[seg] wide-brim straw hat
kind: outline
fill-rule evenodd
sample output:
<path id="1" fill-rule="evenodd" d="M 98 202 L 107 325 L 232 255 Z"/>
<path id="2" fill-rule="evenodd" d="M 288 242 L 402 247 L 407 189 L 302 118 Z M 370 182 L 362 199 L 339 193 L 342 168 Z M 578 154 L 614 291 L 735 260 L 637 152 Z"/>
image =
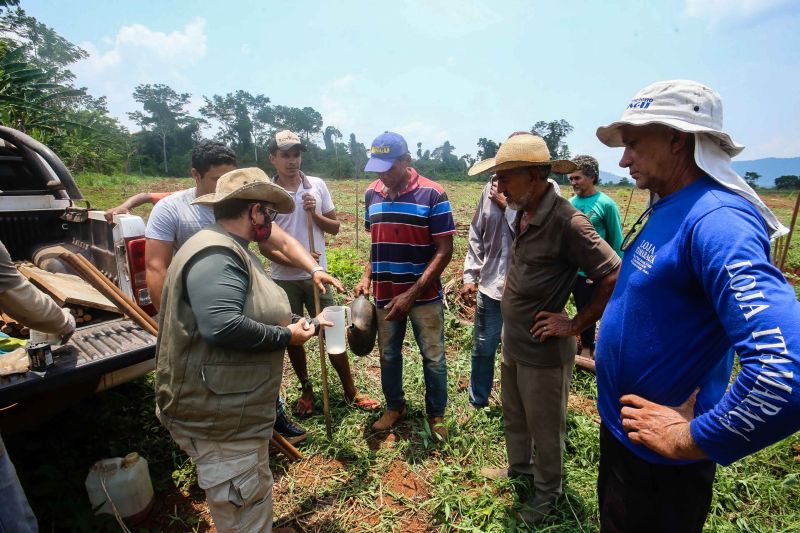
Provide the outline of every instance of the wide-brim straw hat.
<path id="1" fill-rule="evenodd" d="M 213 205 L 227 200 L 240 199 L 269 203 L 275 211 L 282 214 L 294 212 L 295 202 L 286 190 L 271 181 L 262 169 L 254 167 L 237 169 L 226 173 L 217 180 L 215 193 L 207 194 L 197 198 L 191 203 L 201 205 Z"/>
<path id="2" fill-rule="evenodd" d="M 668 80 L 654 83 L 639 91 L 623 112 L 621 119 L 606 126 L 598 128 L 596 133 L 599 140 L 609 147 L 622 147 L 622 127 L 626 125 L 640 126 L 652 124 L 661 124 L 686 133 L 703 133 L 713 137 L 722 149 L 732 157 L 737 155 L 746 147 L 735 141 L 722 130 L 723 122 L 723 109 L 720 95 L 712 89 L 700 83 L 689 80 Z"/>
<path id="3" fill-rule="evenodd" d="M 549 150 L 544 140 L 538 136 L 526 133 L 511 136 L 500 146 L 495 157 L 483 160 L 472 166 L 467 173 L 471 176 L 484 172 L 494 172 L 516 168 L 536 166 L 550 165 L 552 172 L 560 174 L 568 174 L 577 170 L 577 166 L 569 160 L 552 160 Z"/>

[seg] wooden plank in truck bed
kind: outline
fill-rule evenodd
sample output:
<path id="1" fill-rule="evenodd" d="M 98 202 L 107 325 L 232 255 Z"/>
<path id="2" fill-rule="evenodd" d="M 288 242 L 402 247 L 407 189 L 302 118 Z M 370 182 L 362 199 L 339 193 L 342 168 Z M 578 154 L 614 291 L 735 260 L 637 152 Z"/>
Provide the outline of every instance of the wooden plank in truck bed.
<path id="1" fill-rule="evenodd" d="M 78 276 L 62 273 L 52 273 L 38 268 L 30 264 L 20 264 L 18 269 L 23 275 L 55 299 L 60 306 L 69 305 L 77 305 L 94 308 L 121 314 L 118 308 L 109 300 L 88 283 Z"/>

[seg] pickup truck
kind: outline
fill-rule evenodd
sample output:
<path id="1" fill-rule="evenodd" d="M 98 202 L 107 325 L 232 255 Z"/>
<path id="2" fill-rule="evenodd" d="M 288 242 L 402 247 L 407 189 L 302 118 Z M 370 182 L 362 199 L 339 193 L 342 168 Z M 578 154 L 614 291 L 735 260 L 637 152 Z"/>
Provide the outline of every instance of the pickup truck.
<path id="1" fill-rule="evenodd" d="M 73 273 L 57 256 L 65 249 L 83 255 L 124 292 L 150 313 L 154 312 L 145 282 L 144 221 L 138 216 L 116 215 L 112 224 L 106 221 L 103 211 L 91 209 L 65 165 L 50 149 L 22 132 L 0 126 L 0 237 L 14 261 L 28 261 L 47 271 Z M 68 406 L 72 397 L 83 397 L 134 379 L 154 368 L 155 338 L 130 320 L 120 315 L 105 322 L 79 327 L 69 342 L 57 350 L 54 365 L 43 373 L 30 372 L 0 377 L 0 428 L 10 424 L 14 427 L 15 412 L 29 424 L 37 409 L 25 409 L 25 405 L 49 404 L 48 412 Z"/>

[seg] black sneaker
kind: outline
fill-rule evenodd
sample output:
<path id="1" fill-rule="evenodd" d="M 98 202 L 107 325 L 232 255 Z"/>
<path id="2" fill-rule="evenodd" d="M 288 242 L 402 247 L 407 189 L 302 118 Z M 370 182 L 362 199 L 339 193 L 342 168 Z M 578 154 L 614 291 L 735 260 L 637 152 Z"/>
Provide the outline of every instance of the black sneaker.
<path id="1" fill-rule="evenodd" d="M 283 409 L 279 409 L 277 412 L 276 418 L 274 426 L 274 430 L 281 434 L 285 438 L 293 445 L 304 440 L 307 436 L 306 430 L 291 420 Z"/>

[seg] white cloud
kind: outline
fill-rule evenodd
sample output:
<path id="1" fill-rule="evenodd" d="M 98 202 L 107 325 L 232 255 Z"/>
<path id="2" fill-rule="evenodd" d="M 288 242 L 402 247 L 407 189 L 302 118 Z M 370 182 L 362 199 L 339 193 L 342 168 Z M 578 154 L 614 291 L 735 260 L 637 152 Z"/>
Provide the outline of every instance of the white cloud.
<path id="1" fill-rule="evenodd" d="M 482 0 L 465 1 L 461 0 L 434 0 L 417 4 L 414 9 L 399 10 L 398 16 L 405 17 L 408 22 L 413 25 L 416 31 L 426 33 L 441 38 L 450 38 L 461 37 L 481 32 L 488 28 L 502 23 L 507 15 L 508 5 L 512 2 L 490 2 Z"/>
<path id="2" fill-rule="evenodd" d="M 87 58 L 75 64 L 73 71 L 76 75 L 77 86 L 86 86 L 93 96 L 107 96 L 110 112 L 130 128 L 137 129 L 127 118 L 127 113 L 141 108 L 132 98 L 133 87 L 141 83 L 164 83 L 170 85 L 178 92 L 192 92 L 186 89 L 192 85 L 188 69 L 199 62 L 207 54 L 206 20 L 197 17 L 181 29 L 167 32 L 155 31 L 141 24 L 134 24 L 121 27 L 114 36 L 101 38 L 97 43 L 84 42 L 79 45 L 90 54 Z M 197 96 L 192 103 L 193 108 L 203 102 Z"/>
<path id="3" fill-rule="evenodd" d="M 711 26 L 741 23 L 757 20 L 775 15 L 787 8 L 796 8 L 797 0 L 685 0 L 685 12 L 688 16 L 696 18 L 707 19 Z"/>
<path id="4" fill-rule="evenodd" d="M 121 55 L 118 49 L 114 48 L 105 52 L 100 52 L 94 44 L 88 42 L 81 43 L 81 47 L 89 54 L 88 58 L 77 64 L 75 69 L 81 70 L 83 66 L 91 70 L 102 71 L 112 66 L 120 64 Z"/>
<path id="5" fill-rule="evenodd" d="M 353 119 L 357 111 L 355 106 L 351 101 L 347 101 L 328 95 L 322 95 L 321 98 L 320 112 L 324 118 L 325 126 L 331 125 L 343 132 L 353 130 L 355 125 Z"/>
<path id="6" fill-rule="evenodd" d="M 739 158 L 749 160 L 770 157 L 797 157 L 800 153 L 800 139 L 793 136 L 783 136 L 780 135 L 768 138 L 761 142 L 752 146 L 748 146 Z"/>
<path id="7" fill-rule="evenodd" d="M 134 61 L 138 58 L 144 58 L 147 62 L 177 65 L 195 63 L 206 54 L 205 19 L 197 18 L 185 26 L 183 30 L 167 33 L 154 31 L 143 25 L 137 24 L 122 27 L 111 42 L 111 48 L 102 52 L 92 43 L 81 43 L 83 47 L 89 52 L 90 56 L 75 68 L 82 67 L 89 71 L 101 71 L 126 61 Z M 108 39 L 103 39 L 104 45 Z"/>
<path id="8" fill-rule="evenodd" d="M 320 112 L 325 120 L 325 124 L 334 126 L 347 136 L 347 132 L 358 132 L 361 120 L 365 113 L 364 107 L 363 92 L 371 86 L 370 81 L 362 79 L 359 75 L 348 73 L 327 83 L 324 87 L 320 99 Z M 361 83 L 357 85 L 353 84 L 357 79 Z"/>
<path id="9" fill-rule="evenodd" d="M 397 127 L 393 130 L 401 134 L 409 144 L 409 149 L 415 156 L 416 152 L 416 144 L 421 142 L 423 151 L 428 150 L 432 150 L 440 145 L 450 137 L 447 130 L 441 128 L 437 125 L 420 121 L 413 121 Z"/>
<path id="10" fill-rule="evenodd" d="M 336 89 L 343 89 L 347 87 L 356 79 L 355 75 L 351 74 L 347 74 L 339 78 L 338 78 L 331 82 L 331 86 Z"/>
<path id="11" fill-rule="evenodd" d="M 347 74 L 326 83 L 320 96 L 319 110 L 325 120 L 325 126 L 334 125 L 347 138 L 351 132 L 356 134 L 358 140 L 368 146 L 374 137 L 386 129 L 397 132 L 404 136 L 409 144 L 409 150 L 416 155 L 416 143 L 423 142 L 423 150 L 432 150 L 450 138 L 447 130 L 436 123 L 418 120 L 419 112 L 407 110 L 411 119 L 403 123 L 396 122 L 398 114 L 398 103 L 391 99 L 376 105 L 374 95 L 382 89 L 370 78 L 362 74 Z"/>

